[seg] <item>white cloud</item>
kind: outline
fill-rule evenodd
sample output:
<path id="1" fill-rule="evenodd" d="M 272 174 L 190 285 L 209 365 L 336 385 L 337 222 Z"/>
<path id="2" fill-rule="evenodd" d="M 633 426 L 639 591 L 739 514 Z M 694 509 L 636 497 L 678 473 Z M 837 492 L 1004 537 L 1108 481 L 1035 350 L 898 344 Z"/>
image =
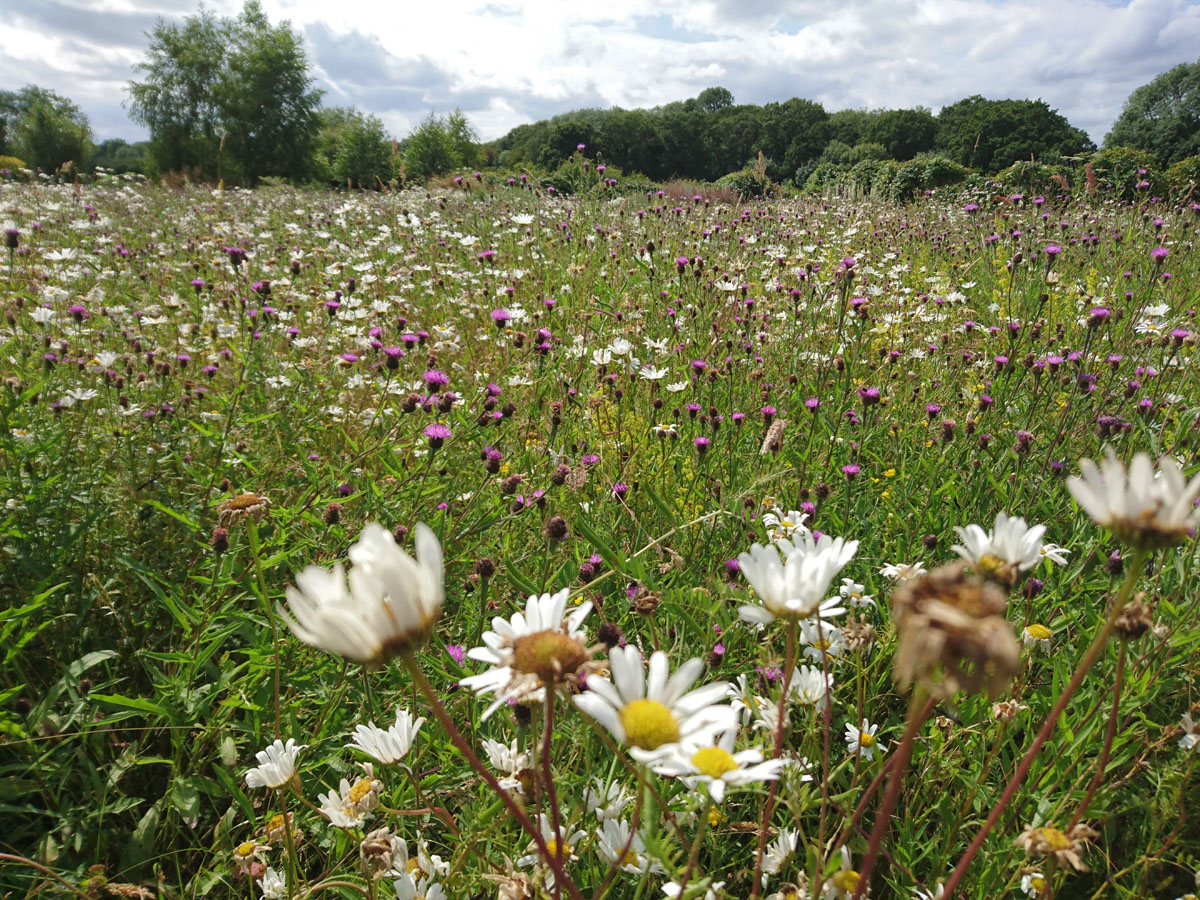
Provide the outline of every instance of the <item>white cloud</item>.
<path id="1" fill-rule="evenodd" d="M 1180 0 L 1133 0 L 1125 6 L 1093 0 L 1005 0 L 856 0 L 842 4 L 802 0 L 612 0 L 603 5 L 541 0 L 484 3 L 467 0 L 382 5 L 374 0 L 263 0 L 271 21 L 289 19 L 305 36 L 329 103 L 357 105 L 378 115 L 400 135 L 428 114 L 462 106 L 484 138 L 496 137 L 515 125 L 583 105 L 650 106 L 693 96 L 708 85 L 723 84 L 742 102 L 760 103 L 798 96 L 822 102 L 826 108 L 940 106 L 970 95 L 1043 99 L 1100 141 L 1131 90 L 1179 62 L 1192 62 L 1200 51 L 1200 7 Z M 28 5 L 0 27 L 0 73 L 9 85 L 32 81 L 62 92 L 92 113 L 98 134 L 137 134 L 117 113 L 133 63 L 142 57 L 154 16 L 175 19 L 194 10 L 179 0 L 49 0 Z M 216 0 L 208 5 L 219 15 L 233 15 L 241 8 L 238 0 Z"/>

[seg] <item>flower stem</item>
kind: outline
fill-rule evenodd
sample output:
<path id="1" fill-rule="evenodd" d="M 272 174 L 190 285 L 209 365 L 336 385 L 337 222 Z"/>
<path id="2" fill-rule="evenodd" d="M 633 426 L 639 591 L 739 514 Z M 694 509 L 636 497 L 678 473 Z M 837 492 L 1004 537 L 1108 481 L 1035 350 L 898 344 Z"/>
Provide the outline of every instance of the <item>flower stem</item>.
<path id="1" fill-rule="evenodd" d="M 420 691 L 425 697 L 438 721 L 445 730 L 456 748 L 501 800 L 523 829 L 527 832 L 554 873 L 555 883 L 563 885 L 573 900 L 582 900 L 582 896 L 575 884 L 566 874 L 561 863 L 555 854 L 551 854 L 541 833 L 525 812 L 500 785 L 496 778 L 480 759 L 456 727 L 439 699 L 435 690 L 419 666 L 412 650 L 407 650 L 400 656 Z"/>
<path id="2" fill-rule="evenodd" d="M 1078 664 L 1070 680 L 1044 722 L 1000 798 L 966 850 L 946 884 L 942 900 L 950 900 L 954 890 L 962 880 L 970 864 L 1024 780 L 1038 752 L 1052 734 L 1059 717 L 1082 682 L 1084 676 L 1100 655 L 1115 627 L 1116 620 L 1128 601 L 1138 577 L 1143 570 L 1148 551 L 1139 547 L 1135 552 L 1124 581 L 1104 623 Z"/>
<path id="3" fill-rule="evenodd" d="M 1114 681 L 1112 705 L 1103 747 L 1098 761 L 1096 770 L 1089 784 L 1083 800 L 1074 815 L 1068 827 L 1068 832 L 1084 817 L 1087 808 L 1100 786 L 1111 752 L 1118 722 L 1120 698 L 1123 686 L 1126 651 L 1126 643 L 1121 643 L 1118 650 L 1117 668 Z"/>
<path id="4" fill-rule="evenodd" d="M 778 720 L 775 735 L 773 759 L 781 755 L 784 736 L 786 703 L 792 672 L 795 662 L 797 638 L 797 620 L 789 619 L 785 653 L 785 664 L 782 682 L 782 692 L 778 707 Z M 754 877 L 751 887 L 750 900 L 756 900 L 760 892 L 763 865 L 769 827 L 780 783 L 784 779 L 778 778 L 771 783 L 760 826 Z"/>
<path id="5" fill-rule="evenodd" d="M 870 884 L 870 877 L 879 852 L 881 843 L 890 825 L 890 819 L 899 797 L 904 775 L 910 761 L 914 742 L 921 725 L 925 721 L 926 693 L 923 687 L 919 684 L 914 687 L 909 706 L 905 731 L 896 753 L 897 761 L 894 765 L 882 803 L 877 813 L 860 873 L 860 879 L 851 900 L 865 896 Z"/>

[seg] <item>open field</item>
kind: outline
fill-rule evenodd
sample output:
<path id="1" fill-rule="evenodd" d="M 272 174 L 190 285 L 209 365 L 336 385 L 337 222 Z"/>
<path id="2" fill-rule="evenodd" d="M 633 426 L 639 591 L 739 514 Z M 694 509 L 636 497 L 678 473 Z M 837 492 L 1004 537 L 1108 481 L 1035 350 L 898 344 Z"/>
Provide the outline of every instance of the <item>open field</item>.
<path id="1" fill-rule="evenodd" d="M 1179 897 L 1197 889 L 1200 626 L 1193 493 L 1171 479 L 1200 461 L 1200 375 L 1196 354 L 1200 206 L 1081 204 L 1054 198 L 935 195 L 911 206 L 816 198 L 733 205 L 696 193 L 558 196 L 518 184 L 487 188 L 470 179 L 441 193 L 341 194 L 287 190 L 174 190 L 117 180 L 93 186 L 0 183 L 2 314 L 0 336 L 0 883 L 11 896 L 314 897 L 659 897 L 669 882 L 688 896 L 852 897 L 870 856 L 872 895 L 992 897 Z M 1109 447 L 1125 465 L 1142 452 L 1169 470 L 1157 482 L 1136 469 L 1126 518 L 1113 498 L 1081 509 L 1068 482 Z M 638 697 L 642 666 L 629 647 L 716 688 L 684 710 L 651 662 L 651 699 Z M 391 746 L 348 747 L 358 725 L 392 726 L 401 710 L 427 721 Z M 340 610 L 340 588 L 305 567 L 347 566 L 359 616 Z M 490 628 L 493 658 L 511 665 L 491 682 L 458 684 L 491 668 L 478 648 Z M 304 746 L 290 771 L 261 752 L 278 738 Z M 958 558 L 957 543 L 976 569 L 905 581 Z M 514 619 L 530 594 L 570 594 L 534 604 L 540 624 Z"/>

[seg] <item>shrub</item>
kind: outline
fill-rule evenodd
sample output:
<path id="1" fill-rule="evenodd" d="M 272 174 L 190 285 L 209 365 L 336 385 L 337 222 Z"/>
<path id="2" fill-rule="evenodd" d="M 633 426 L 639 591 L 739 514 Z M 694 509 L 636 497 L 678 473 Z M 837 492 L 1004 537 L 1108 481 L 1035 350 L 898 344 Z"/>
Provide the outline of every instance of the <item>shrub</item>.
<path id="1" fill-rule="evenodd" d="M 24 161 L 14 156 L 10 156 L 0 155 L 0 169 L 6 169 L 15 174 L 22 169 L 28 168 Z"/>
<path id="2" fill-rule="evenodd" d="M 1070 193 L 1070 178 L 1073 173 L 1071 169 L 1062 165 L 1050 165 L 1029 161 L 1020 161 L 1001 171 L 996 177 L 1006 190 L 1029 195 L 1056 195 Z"/>
<path id="3" fill-rule="evenodd" d="M 1200 155 L 1185 158 L 1177 162 L 1168 169 L 1165 175 L 1170 197 L 1177 202 L 1184 203 L 1200 200 Z"/>
<path id="4" fill-rule="evenodd" d="M 934 156 L 914 159 L 899 165 L 891 189 L 892 198 L 899 201 L 905 201 L 924 191 L 961 183 L 968 176 L 968 169 L 946 158 Z"/>
<path id="5" fill-rule="evenodd" d="M 1165 194 L 1165 183 L 1154 155 L 1149 152 L 1127 147 L 1115 147 L 1095 153 L 1089 161 L 1099 194 L 1106 196 L 1114 196 L 1129 202 L 1143 197 L 1158 196 Z M 1085 167 L 1076 186 L 1076 194 L 1087 192 L 1087 168 Z"/>

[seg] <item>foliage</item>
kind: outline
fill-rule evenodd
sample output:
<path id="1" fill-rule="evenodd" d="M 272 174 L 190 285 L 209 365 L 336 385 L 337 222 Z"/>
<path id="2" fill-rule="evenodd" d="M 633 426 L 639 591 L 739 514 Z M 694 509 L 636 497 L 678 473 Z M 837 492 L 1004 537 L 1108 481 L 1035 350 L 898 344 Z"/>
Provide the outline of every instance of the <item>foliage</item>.
<path id="1" fill-rule="evenodd" d="M 1180 160 L 1169 167 L 1165 174 L 1165 178 L 1171 198 L 1179 203 L 1194 202 L 1200 202 L 1200 154 Z"/>
<path id="2" fill-rule="evenodd" d="M 441 175 L 462 167 L 471 167 L 480 159 L 481 153 L 471 126 L 460 110 L 456 110 L 448 116 L 438 117 L 431 112 L 403 143 L 406 178 L 420 182 L 435 175 Z"/>
<path id="3" fill-rule="evenodd" d="M 857 143 L 866 142 L 884 146 L 884 157 L 900 161 L 906 161 L 933 149 L 939 122 L 927 108 L 915 109 L 883 110 L 871 117 Z"/>
<path id="4" fill-rule="evenodd" d="M 967 176 L 968 170 L 951 160 L 936 156 L 929 156 L 910 160 L 899 165 L 891 191 L 892 198 L 901 202 L 909 200 L 921 193 L 962 183 Z"/>
<path id="5" fill-rule="evenodd" d="M 364 114 L 355 109 L 338 107 L 321 109 L 318 114 L 321 126 L 316 139 L 315 168 L 318 180 L 343 186 L 349 183 L 360 188 L 375 189 L 380 182 L 386 184 L 394 177 L 393 166 L 392 141 L 378 117 Z"/>
<path id="6" fill-rule="evenodd" d="M 1165 166 L 1200 153 L 1200 58 L 1193 64 L 1182 63 L 1161 74 L 1132 92 L 1104 141 L 1105 149 L 1121 146 L 1135 147 L 1153 153 Z"/>
<path id="7" fill-rule="evenodd" d="M 24 161 L 16 157 L 5 155 L 0 155 L 0 169 L 6 169 L 12 172 L 21 169 L 28 168 Z"/>
<path id="8" fill-rule="evenodd" d="M 103 141 L 96 147 L 87 164 L 89 169 L 102 168 L 114 174 L 143 173 L 146 167 L 149 142 L 130 143 L 119 137 Z"/>
<path id="9" fill-rule="evenodd" d="M 0 91 L 0 152 L 24 159 L 30 167 L 53 173 L 71 162 L 77 171 L 85 164 L 93 148 L 91 130 L 86 117 L 76 104 L 52 91 L 29 84 L 19 91 Z"/>
<path id="10" fill-rule="evenodd" d="M 319 122 L 316 113 L 321 93 L 314 88 L 300 35 L 285 22 L 272 27 L 258 0 L 246 0 L 238 17 L 221 19 L 203 7 L 180 26 L 159 19 L 152 32 L 146 59 L 135 67 L 144 80 L 129 83 L 131 118 L 150 129 L 150 165 L 154 172 L 194 172 L 201 176 L 240 179 L 251 183 L 266 175 L 302 180 L 310 174 Z"/>
<path id="11" fill-rule="evenodd" d="M 1062 165 L 1050 165 L 1024 160 L 1015 163 L 997 174 L 996 179 L 1008 191 L 1021 193 L 1027 196 L 1041 195 L 1056 196 L 1070 194 L 1070 181 L 1076 170 Z"/>
<path id="12" fill-rule="evenodd" d="M 974 95 L 942 108 L 937 117 L 938 124 L 935 144 L 937 151 L 962 165 L 988 173 L 994 173 L 1018 161 L 1053 156 L 1071 156 L 1095 149 L 1085 132 L 1070 125 L 1064 117 L 1040 100 L 990 100 Z"/>
<path id="13" fill-rule="evenodd" d="M 1090 166 L 1101 194 L 1127 201 L 1164 195 L 1166 186 L 1156 158 L 1151 152 L 1125 147 L 1112 147 L 1098 152 L 1090 157 Z M 1077 194 L 1086 191 L 1086 172 L 1077 174 Z"/>
<path id="14" fill-rule="evenodd" d="M 513 177 L 463 189 L 341 195 L 284 187 L 249 191 L 137 184 L 0 184 L 20 247 L 0 257 L 7 367 L 0 397 L 0 582 L 0 745 L 4 854 L 0 890 L 15 897 L 262 897 L 264 864 L 286 875 L 294 897 L 392 895 L 393 882 L 363 872 L 365 834 L 388 826 L 416 861 L 441 856 L 446 897 L 493 897 L 509 859 L 539 900 L 551 897 L 529 838 L 462 754 L 490 739 L 530 754 L 501 776 L 529 813 L 555 809 L 572 831 L 567 871 L 586 897 L 651 898 L 688 876 L 699 897 L 769 896 L 806 877 L 826 896 L 849 895 L 834 870 L 860 868 L 874 822 L 889 826 L 870 887 L 874 897 L 934 896 L 991 812 L 999 816 L 955 897 L 1021 897 L 1021 878 L 1041 871 L 1055 897 L 1178 897 L 1194 890 L 1200 826 L 1194 813 L 1199 622 L 1196 539 L 1142 557 L 1079 510 L 1063 479 L 1106 451 L 1176 458 L 1194 476 L 1200 379 L 1192 311 L 1200 305 L 1197 215 L 1166 203 L 977 203 L 941 194 L 904 205 L 827 196 L 730 204 L 697 185 L 668 185 L 641 204 L 600 188 L 563 199 Z M 704 684 L 732 684 L 744 723 L 735 748 L 789 761 L 779 785 L 746 784 L 709 806 L 703 788 L 641 766 L 580 714 L 575 676 L 543 702 L 502 704 L 492 717 L 462 681 L 486 666 L 467 656 L 495 616 L 513 617 L 530 594 L 567 590 L 592 647 L 602 621 L 607 639 L 694 665 Z M 999 700 L 959 692 L 923 708 L 895 681 L 897 564 L 942 565 L 1002 510 L 1044 525 L 1018 578 L 993 555 L 979 565 L 1004 586 L 997 634 L 1019 642 L 1018 673 Z M 398 663 L 358 666 L 298 641 L 276 612 L 307 567 L 341 565 L 368 522 L 381 522 L 409 552 L 417 522 L 429 524 L 445 551 L 444 607 L 415 658 L 436 706 Z M 760 604 L 737 557 L 793 528 L 796 553 L 808 554 L 802 523 L 857 542 L 828 594 L 851 610 L 748 626 L 738 608 Z M 314 807 L 320 793 L 362 783 L 362 752 L 346 747 L 360 725 L 390 725 L 400 709 L 427 719 L 402 765 L 374 765 L 366 824 L 337 827 Z M 644 849 L 666 872 L 627 874 L 601 855 L 593 782 L 629 798 L 600 812 L 642 826 Z M 1075 816 L 1099 833 L 1080 850 L 1089 872 L 1031 857 L 1015 840 L 1027 825 L 1067 825 Z M 280 792 L 246 786 L 256 755 L 276 738 L 302 743 L 295 780 Z M 893 186 L 961 177 L 957 163 L 860 161 L 868 194 L 894 169 Z M 1143 607 L 1075 678 L 1117 597 L 1134 587 Z M 759 835 L 798 840 L 763 884 L 753 873 Z M 963 638 L 975 594 L 966 594 L 952 626 Z M 371 579 L 372 559 L 354 557 L 355 590 Z M 1191 504 L 1167 499 L 1142 525 Z M 579 175 L 597 176 L 595 157 L 575 157 Z M 880 811 L 890 784 L 900 800 L 894 816 Z M 908 732 L 912 765 L 894 764 Z M 238 871 L 237 849 L 263 858 Z M 464 736 L 456 745 L 436 709 Z"/>

